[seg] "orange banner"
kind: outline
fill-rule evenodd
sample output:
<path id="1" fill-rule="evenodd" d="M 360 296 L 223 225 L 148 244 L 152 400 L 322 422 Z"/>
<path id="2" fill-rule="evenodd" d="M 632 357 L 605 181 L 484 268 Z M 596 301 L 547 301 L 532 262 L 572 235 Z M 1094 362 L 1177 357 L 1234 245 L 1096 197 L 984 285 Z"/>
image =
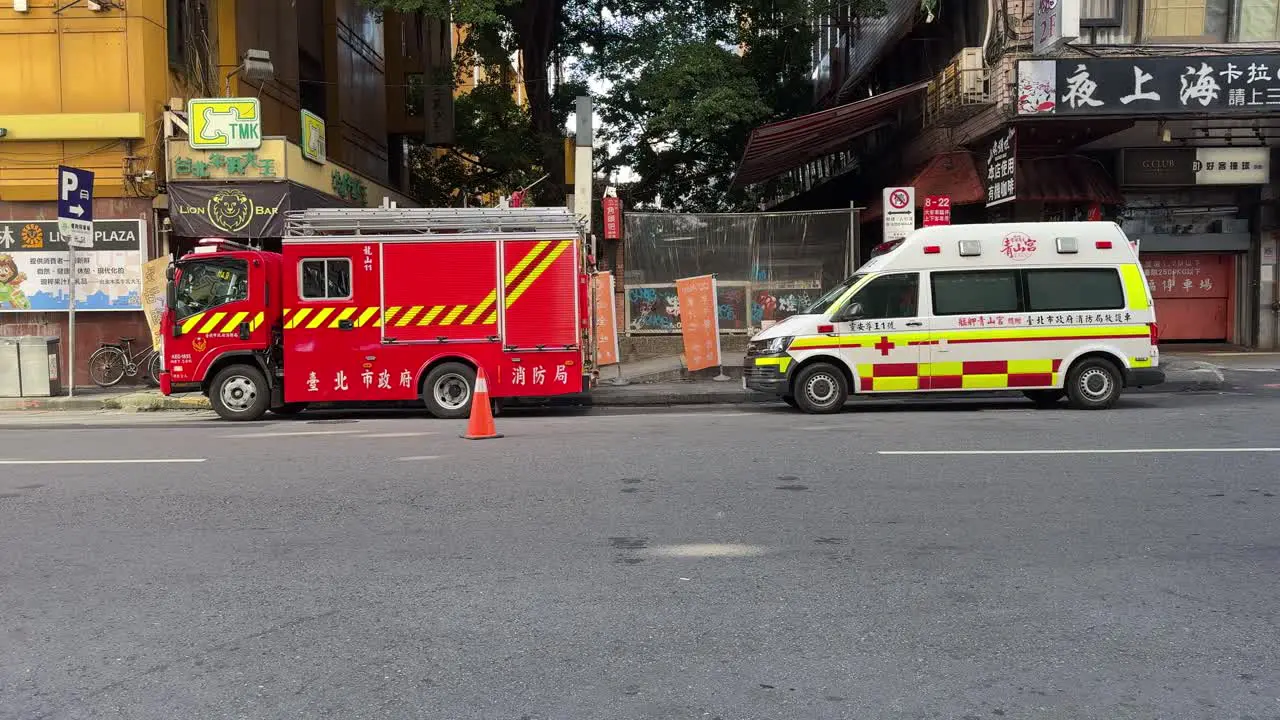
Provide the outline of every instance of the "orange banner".
<path id="1" fill-rule="evenodd" d="M 611 272 L 601 272 L 592 274 L 592 284 L 595 326 L 596 365 L 601 366 L 619 363 L 619 345 L 617 331 L 617 320 L 614 278 Z"/>
<path id="2" fill-rule="evenodd" d="M 676 285 L 680 314 L 686 366 L 691 372 L 721 365 L 715 277 L 710 275 L 676 280 Z"/>

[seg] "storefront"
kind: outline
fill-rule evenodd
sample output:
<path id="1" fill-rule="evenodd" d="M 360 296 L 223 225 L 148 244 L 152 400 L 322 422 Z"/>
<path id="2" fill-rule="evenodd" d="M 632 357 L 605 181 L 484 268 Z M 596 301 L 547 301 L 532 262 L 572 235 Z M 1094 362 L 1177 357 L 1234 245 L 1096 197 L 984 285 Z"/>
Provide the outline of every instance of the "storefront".
<path id="1" fill-rule="evenodd" d="M 315 208 L 375 207 L 389 201 L 404 207 L 417 206 L 405 196 L 322 158 L 317 159 L 283 137 L 264 138 L 260 147 L 252 150 L 213 151 L 192 149 L 185 139 L 171 139 L 167 146 L 169 176 L 166 217 L 170 234 L 170 250 L 180 255 L 191 250 L 201 238 L 215 237 L 242 240 L 270 250 L 278 250 L 287 211 Z"/>
<path id="2" fill-rule="evenodd" d="M 1121 123 L 1106 137 L 1074 145 L 1075 150 L 1111 168 L 1122 193 L 1118 206 L 1103 208 L 1100 216 L 1117 221 L 1136 242 L 1156 303 L 1162 341 L 1256 343 L 1257 294 L 1250 283 L 1261 249 L 1263 188 L 1271 182 L 1272 146 L 1280 141 L 1274 133 L 1280 80 L 1274 73 L 1275 56 L 1097 57 L 1023 61 L 1019 63 L 1018 108 L 1019 131 L 1057 126 L 1069 129 Z"/>

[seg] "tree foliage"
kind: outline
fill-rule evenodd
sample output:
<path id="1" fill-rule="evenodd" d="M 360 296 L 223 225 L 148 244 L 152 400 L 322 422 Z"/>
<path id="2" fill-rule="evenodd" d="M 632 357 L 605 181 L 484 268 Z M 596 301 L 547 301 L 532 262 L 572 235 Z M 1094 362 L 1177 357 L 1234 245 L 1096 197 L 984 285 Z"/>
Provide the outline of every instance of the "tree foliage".
<path id="1" fill-rule="evenodd" d="M 475 97 L 457 100 L 458 147 L 445 155 L 428 157 L 418 164 L 426 184 L 439 188 L 428 198 L 436 198 L 454 182 L 471 193 L 506 192 L 547 172 L 553 179 L 545 187 L 555 187 L 563 171 L 561 142 L 574 97 L 584 91 L 586 76 L 601 81 L 607 90 L 594 99 L 602 124 L 597 131 L 597 170 L 607 173 L 628 169 L 636 178 L 628 193 L 635 201 L 678 210 L 721 212 L 754 208 L 754 197 L 729 185 L 751 130 L 759 124 L 811 111 L 810 53 L 814 38 L 813 17 L 826 17 L 835 2 L 865 16 L 884 11 L 882 0 L 365 0 L 379 7 L 446 17 L 473 27 L 461 55 L 501 65 L 517 49 L 524 55 L 524 79 L 530 99 L 527 111 L 515 106 L 496 84 Z M 552 76 L 553 61 L 572 59 L 576 70 L 568 77 Z"/>

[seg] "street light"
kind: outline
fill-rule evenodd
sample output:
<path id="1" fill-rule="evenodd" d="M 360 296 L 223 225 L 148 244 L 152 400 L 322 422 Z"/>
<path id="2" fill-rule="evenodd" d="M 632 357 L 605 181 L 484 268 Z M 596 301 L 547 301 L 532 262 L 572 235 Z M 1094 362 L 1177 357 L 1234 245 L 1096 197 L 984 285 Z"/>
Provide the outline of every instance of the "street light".
<path id="1" fill-rule="evenodd" d="M 235 75 L 240 74 L 247 80 L 261 83 L 274 78 L 274 67 L 268 50 L 250 49 L 245 52 L 240 64 L 227 75 L 225 81 L 225 97 L 231 97 L 231 80 Z"/>

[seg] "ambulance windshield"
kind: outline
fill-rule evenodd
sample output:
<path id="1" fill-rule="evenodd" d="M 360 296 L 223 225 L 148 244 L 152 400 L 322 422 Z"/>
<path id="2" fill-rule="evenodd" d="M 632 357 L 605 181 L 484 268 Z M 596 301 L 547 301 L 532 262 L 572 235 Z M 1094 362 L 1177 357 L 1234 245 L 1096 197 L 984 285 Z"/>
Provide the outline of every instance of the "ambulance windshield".
<path id="1" fill-rule="evenodd" d="M 854 285 L 866 276 L 865 274 L 855 274 L 844 281 L 824 294 L 807 308 L 805 309 L 803 314 L 817 314 L 823 312 Z"/>

